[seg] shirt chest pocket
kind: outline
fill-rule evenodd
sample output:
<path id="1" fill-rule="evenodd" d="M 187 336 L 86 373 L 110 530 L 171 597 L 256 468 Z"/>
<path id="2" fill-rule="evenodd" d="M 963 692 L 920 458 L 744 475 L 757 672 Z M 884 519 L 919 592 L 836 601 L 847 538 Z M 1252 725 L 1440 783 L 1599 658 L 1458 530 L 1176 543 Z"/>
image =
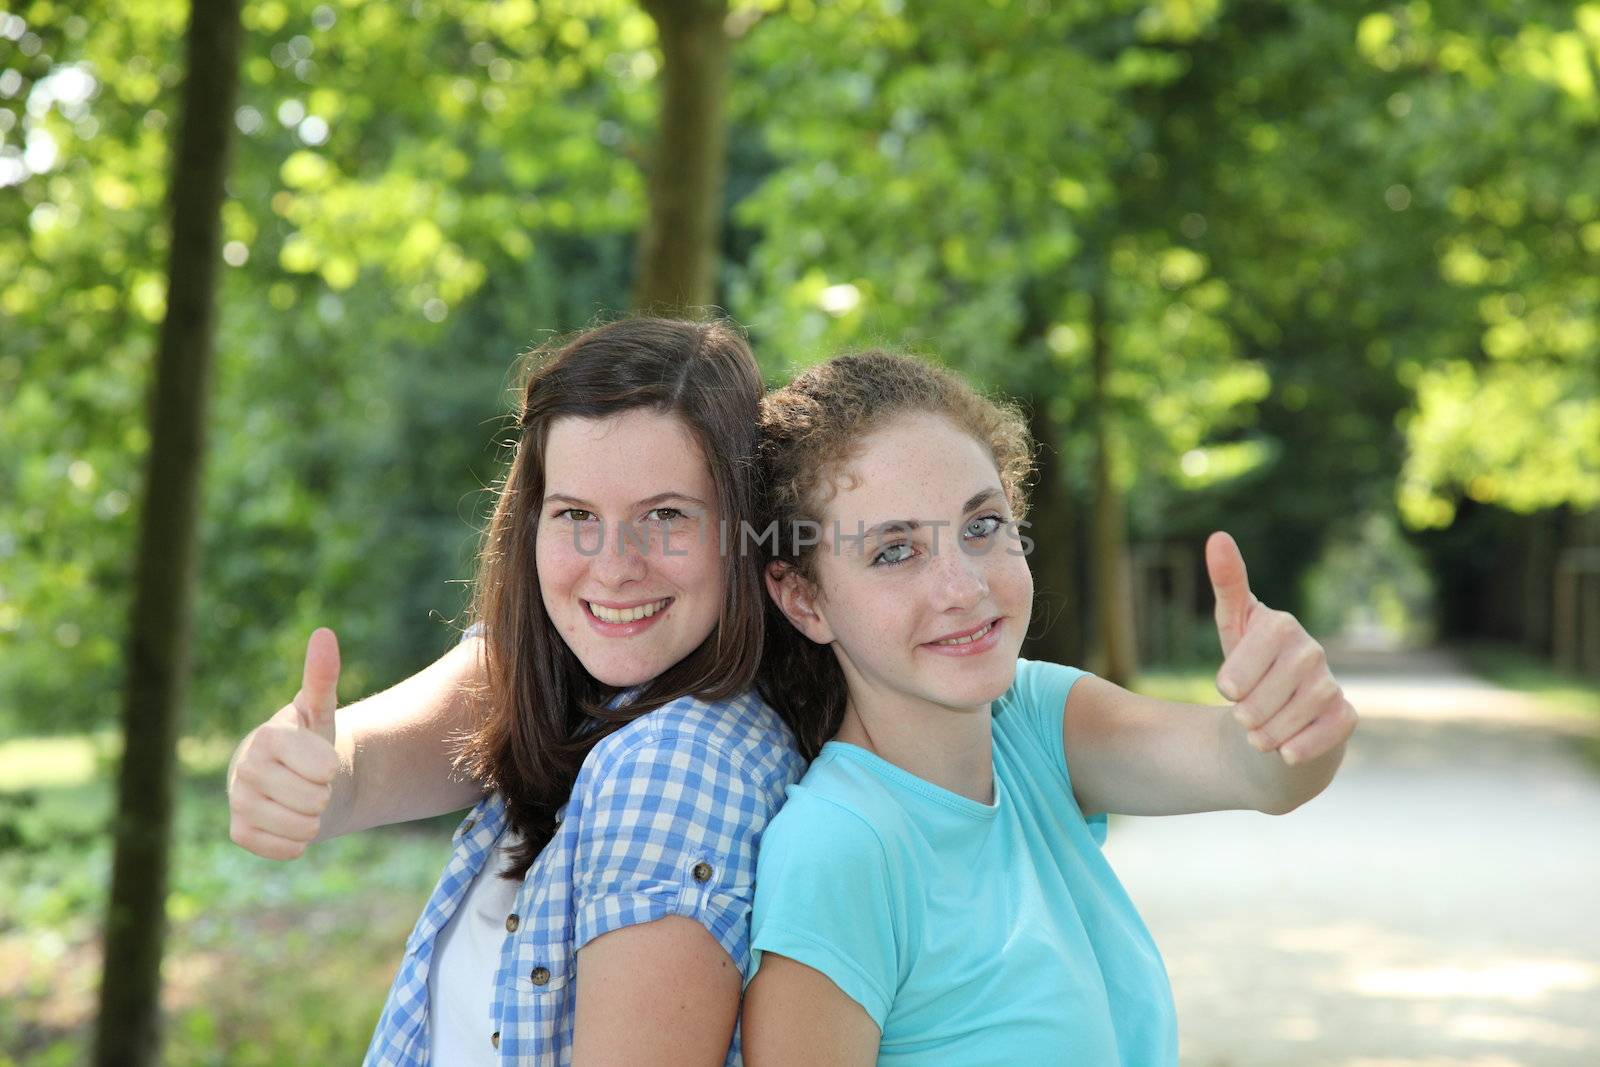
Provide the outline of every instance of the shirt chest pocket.
<path id="1" fill-rule="evenodd" d="M 513 985 L 519 997 L 535 1000 L 542 1000 L 560 994 L 575 979 L 575 960 L 567 943 L 553 943 L 543 940 L 528 939 L 515 944 L 513 950 Z"/>

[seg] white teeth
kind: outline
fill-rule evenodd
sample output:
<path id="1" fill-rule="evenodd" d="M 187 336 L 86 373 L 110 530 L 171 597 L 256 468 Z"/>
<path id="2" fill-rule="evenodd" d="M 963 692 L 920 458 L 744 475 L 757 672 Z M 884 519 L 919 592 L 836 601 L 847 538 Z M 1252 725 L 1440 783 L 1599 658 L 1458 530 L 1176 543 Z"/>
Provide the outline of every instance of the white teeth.
<path id="1" fill-rule="evenodd" d="M 969 644 L 979 640 L 986 636 L 993 629 L 993 623 L 985 625 L 981 630 L 964 637 L 934 642 L 936 644 L 946 646 L 953 646 Z"/>
<path id="2" fill-rule="evenodd" d="M 603 621 L 611 623 L 625 623 L 635 621 L 652 616 L 661 610 L 669 603 L 671 598 L 666 598 L 653 603 L 626 609 L 614 609 L 590 602 L 588 606 L 592 613 Z"/>

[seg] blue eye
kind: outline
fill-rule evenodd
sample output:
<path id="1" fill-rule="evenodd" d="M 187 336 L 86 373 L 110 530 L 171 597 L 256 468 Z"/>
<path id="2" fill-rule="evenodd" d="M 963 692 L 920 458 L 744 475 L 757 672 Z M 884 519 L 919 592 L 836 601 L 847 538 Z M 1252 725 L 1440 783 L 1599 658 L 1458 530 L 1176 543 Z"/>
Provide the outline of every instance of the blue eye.
<path id="1" fill-rule="evenodd" d="M 964 533 L 967 537 L 974 539 L 981 539 L 989 537 L 1004 524 L 1002 519 L 996 515 L 988 515 L 973 520 L 967 524 Z"/>
<path id="2" fill-rule="evenodd" d="M 911 558 L 912 546 L 904 541 L 886 546 L 872 560 L 872 566 L 893 566 L 905 562 Z"/>

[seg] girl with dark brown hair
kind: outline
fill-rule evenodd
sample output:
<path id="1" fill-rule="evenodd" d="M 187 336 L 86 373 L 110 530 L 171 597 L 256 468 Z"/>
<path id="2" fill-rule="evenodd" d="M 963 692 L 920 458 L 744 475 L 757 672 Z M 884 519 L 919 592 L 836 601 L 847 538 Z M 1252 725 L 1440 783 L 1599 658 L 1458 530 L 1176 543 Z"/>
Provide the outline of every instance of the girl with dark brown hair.
<path id="1" fill-rule="evenodd" d="M 758 556 L 723 550 L 726 531 L 748 526 L 758 500 L 753 456 L 761 378 L 743 338 L 726 324 L 634 318 L 593 329 L 536 360 L 518 411 L 518 438 L 479 560 L 472 633 L 434 666 L 386 693 L 334 713 L 338 650 L 328 630 L 313 634 L 297 699 L 243 741 L 228 774 L 234 841 L 264 857 L 294 858 L 314 839 L 476 804 L 456 834 L 453 854 L 413 933 L 367 1055 L 368 1064 L 737 1064 L 737 1008 L 745 968 L 757 840 L 804 765 L 789 728 L 751 689 L 764 638 Z M 457 760 L 442 742 L 474 722 Z"/>

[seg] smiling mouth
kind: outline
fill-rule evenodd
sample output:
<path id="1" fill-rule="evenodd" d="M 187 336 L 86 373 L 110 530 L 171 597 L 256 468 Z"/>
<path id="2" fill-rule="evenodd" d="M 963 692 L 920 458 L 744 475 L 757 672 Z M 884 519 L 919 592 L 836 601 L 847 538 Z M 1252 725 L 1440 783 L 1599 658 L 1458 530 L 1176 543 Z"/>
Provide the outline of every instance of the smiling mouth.
<path id="1" fill-rule="evenodd" d="M 674 598 L 668 597 L 657 601 L 626 608 L 612 608 L 588 601 L 583 602 L 588 611 L 602 622 L 617 624 L 633 622 L 654 616 L 669 606 Z"/>
<path id="2" fill-rule="evenodd" d="M 970 632 L 956 637 L 927 642 L 930 645 L 948 647 L 970 644 L 980 640 L 987 636 L 1000 621 L 997 617 Z"/>

